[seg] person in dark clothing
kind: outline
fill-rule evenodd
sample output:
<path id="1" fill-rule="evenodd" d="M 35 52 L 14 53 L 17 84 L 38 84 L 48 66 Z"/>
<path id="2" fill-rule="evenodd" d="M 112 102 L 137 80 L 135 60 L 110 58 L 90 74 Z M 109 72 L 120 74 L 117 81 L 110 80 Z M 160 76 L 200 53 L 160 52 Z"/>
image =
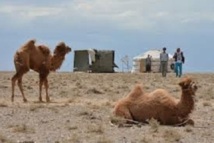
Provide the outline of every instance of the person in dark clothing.
<path id="1" fill-rule="evenodd" d="M 146 63 L 146 72 L 151 72 L 151 66 L 152 60 L 151 62 L 151 57 L 152 56 L 148 55 L 145 61 Z"/>

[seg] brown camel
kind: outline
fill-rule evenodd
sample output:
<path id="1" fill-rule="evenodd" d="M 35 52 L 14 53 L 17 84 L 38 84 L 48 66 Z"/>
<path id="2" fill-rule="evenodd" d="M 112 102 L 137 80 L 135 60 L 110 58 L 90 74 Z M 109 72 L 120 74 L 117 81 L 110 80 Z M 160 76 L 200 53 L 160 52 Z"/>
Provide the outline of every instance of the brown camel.
<path id="1" fill-rule="evenodd" d="M 117 116 L 123 117 L 124 118 L 130 121 L 135 121 L 147 123 L 152 118 L 157 120 L 160 124 L 169 125 L 180 125 L 188 122 L 189 121 L 189 123 L 194 124 L 194 122 L 190 119 L 189 119 L 189 115 L 192 111 L 194 108 L 194 99 L 195 93 L 197 89 L 197 85 L 195 83 L 191 78 L 187 77 L 183 79 L 182 79 L 179 84 L 181 88 L 182 91 L 181 96 L 181 100 L 177 99 L 170 95 L 168 91 L 163 89 L 157 89 L 154 91 L 150 93 L 145 93 L 143 89 L 142 85 L 139 84 L 135 86 L 131 92 L 125 97 L 117 102 L 114 108 L 114 109 L 113 113 Z"/>
<path id="2" fill-rule="evenodd" d="M 48 81 L 47 76 L 49 75 L 50 71 L 54 71 L 58 69 L 59 69 L 63 62 L 66 54 L 70 53 L 71 52 L 71 48 L 67 46 L 64 42 L 60 42 L 56 47 L 54 51 L 53 56 L 51 53 L 48 47 L 44 45 L 40 45 L 36 46 L 35 44 L 36 40 L 29 40 L 29 41 L 19 48 L 16 52 L 14 56 L 14 63 L 16 71 L 15 75 L 12 78 L 12 95 L 11 99 L 13 103 L 14 99 L 14 94 L 15 84 L 18 79 L 18 86 L 21 92 L 23 99 L 24 102 L 28 102 L 24 94 L 22 84 L 22 79 L 23 75 L 29 71 L 31 69 L 39 73 L 40 82 L 39 83 L 39 101 L 43 102 L 42 101 L 42 88 L 43 84 L 45 86 L 46 94 L 46 101 L 49 102 L 50 100 L 48 93 Z"/>

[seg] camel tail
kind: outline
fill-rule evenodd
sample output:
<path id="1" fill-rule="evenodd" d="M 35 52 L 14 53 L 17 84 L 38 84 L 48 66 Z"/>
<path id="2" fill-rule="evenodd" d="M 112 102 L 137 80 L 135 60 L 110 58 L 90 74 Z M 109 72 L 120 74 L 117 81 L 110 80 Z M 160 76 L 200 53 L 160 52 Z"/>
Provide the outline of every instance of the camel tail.
<path id="1" fill-rule="evenodd" d="M 144 91 L 143 90 L 143 85 L 142 84 L 139 84 L 135 85 L 135 86 L 129 94 L 129 97 L 137 98 L 138 97 L 142 95 L 143 95 Z"/>

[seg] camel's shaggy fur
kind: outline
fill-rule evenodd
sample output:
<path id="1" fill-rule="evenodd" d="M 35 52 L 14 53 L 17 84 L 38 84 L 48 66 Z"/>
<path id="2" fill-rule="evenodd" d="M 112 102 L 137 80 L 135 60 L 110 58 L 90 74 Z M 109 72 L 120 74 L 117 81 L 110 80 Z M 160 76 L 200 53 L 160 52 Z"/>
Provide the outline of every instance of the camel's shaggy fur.
<path id="1" fill-rule="evenodd" d="M 191 78 L 187 77 L 187 78 L 182 79 L 179 84 L 181 88 L 182 92 L 181 95 L 181 99 L 179 100 L 170 95 L 168 91 L 163 89 L 158 89 L 150 93 L 145 93 L 143 89 L 142 85 L 139 84 L 135 86 L 131 92 L 124 98 L 118 101 L 115 106 L 113 113 L 118 116 L 123 117 L 129 120 L 133 120 L 141 122 L 146 122 L 151 119 L 155 119 L 161 123 L 159 124 L 170 125 L 176 125 L 181 124 L 189 120 L 194 124 L 194 122 L 190 119 L 189 119 L 189 115 L 192 111 L 194 108 L 194 98 L 197 87 L 195 83 Z"/>
<path id="2" fill-rule="evenodd" d="M 36 40 L 29 40 L 29 41 L 19 48 L 16 52 L 14 56 L 14 63 L 16 71 L 15 75 L 12 78 L 12 95 L 11 100 L 14 101 L 14 93 L 15 85 L 16 81 L 18 81 L 18 85 L 22 95 L 23 99 L 24 102 L 28 102 L 24 94 L 22 84 L 22 79 L 23 75 L 29 71 L 31 69 L 39 73 L 40 82 L 39 87 L 39 92 L 40 90 L 39 96 L 39 100 L 42 101 L 42 94 L 41 96 L 42 90 L 42 86 L 44 85 L 45 86 L 46 94 L 46 101 L 49 102 L 50 100 L 48 93 L 48 83 L 47 76 L 49 75 L 50 71 L 54 71 L 60 68 L 64 60 L 65 55 L 71 52 L 71 48 L 67 46 L 64 42 L 59 43 L 56 47 L 52 56 L 51 52 L 47 46 L 43 45 L 35 45 Z"/>

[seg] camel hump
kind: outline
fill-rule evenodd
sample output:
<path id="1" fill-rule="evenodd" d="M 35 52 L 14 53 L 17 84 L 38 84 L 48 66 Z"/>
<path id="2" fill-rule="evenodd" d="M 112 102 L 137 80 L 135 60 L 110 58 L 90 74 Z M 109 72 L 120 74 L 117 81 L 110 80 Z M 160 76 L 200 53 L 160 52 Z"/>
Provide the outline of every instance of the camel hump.
<path id="1" fill-rule="evenodd" d="M 24 45 L 29 46 L 27 45 L 31 46 L 29 45 L 35 45 L 36 41 L 35 39 L 32 39 L 30 40 Z"/>
<path id="2" fill-rule="evenodd" d="M 144 91 L 143 90 L 143 85 L 141 84 L 136 84 L 135 86 L 129 94 L 128 96 L 134 98 L 136 98 L 142 95 L 143 95 Z"/>
<path id="3" fill-rule="evenodd" d="M 51 53 L 48 47 L 44 45 L 39 45 L 38 48 L 45 56 L 51 55 L 49 54 Z"/>
<path id="4" fill-rule="evenodd" d="M 29 44 L 33 44 L 33 46 L 36 42 L 36 40 L 34 39 L 32 39 L 28 41 Z"/>
<path id="5" fill-rule="evenodd" d="M 35 46 L 35 44 L 36 40 L 34 39 L 32 39 L 28 41 L 22 46 L 23 51 L 24 50 L 31 50 L 33 46 L 34 48 Z"/>

